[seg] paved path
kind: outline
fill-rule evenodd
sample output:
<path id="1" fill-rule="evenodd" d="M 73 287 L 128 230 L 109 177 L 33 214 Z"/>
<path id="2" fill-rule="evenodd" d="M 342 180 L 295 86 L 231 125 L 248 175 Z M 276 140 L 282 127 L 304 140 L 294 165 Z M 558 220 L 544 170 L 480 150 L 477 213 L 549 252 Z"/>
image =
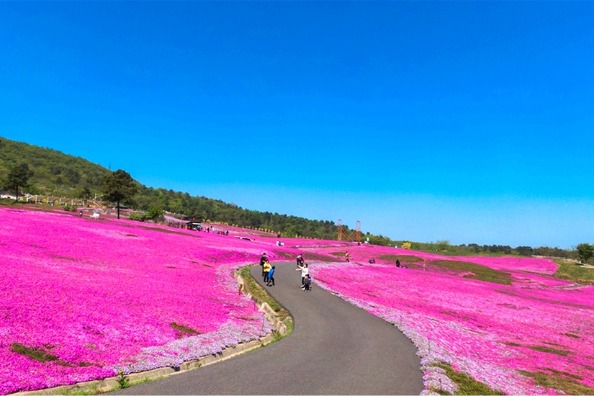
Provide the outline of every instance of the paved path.
<path id="1" fill-rule="evenodd" d="M 120 394 L 334 394 L 419 394 L 423 389 L 420 361 L 411 342 L 393 326 L 315 286 L 311 292 L 305 292 L 300 289 L 300 272 L 296 271 L 293 263 L 276 264 L 276 287 L 268 288 L 269 292 L 291 312 L 295 321 L 294 333 L 280 341 L 228 360 L 157 381 L 142 384 L 116 392 Z M 253 266 L 252 275 L 259 281 L 260 266 Z"/>

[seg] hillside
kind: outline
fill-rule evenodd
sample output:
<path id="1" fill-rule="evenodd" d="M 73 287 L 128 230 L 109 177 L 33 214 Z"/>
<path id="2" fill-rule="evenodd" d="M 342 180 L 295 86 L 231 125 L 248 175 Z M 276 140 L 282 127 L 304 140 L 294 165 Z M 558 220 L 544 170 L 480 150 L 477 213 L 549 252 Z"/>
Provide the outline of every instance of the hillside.
<path id="1" fill-rule="evenodd" d="M 270 230 L 288 236 L 303 236 L 330 239 L 335 239 L 337 235 L 336 223 L 330 221 L 310 220 L 305 218 L 275 213 L 254 211 L 215 199 L 192 196 L 186 192 L 177 192 L 160 188 L 151 188 L 138 183 L 139 187 L 134 200 L 136 209 L 147 210 L 152 207 L 157 207 L 162 210 L 183 215 L 201 221 L 213 221 L 239 225 L 245 227 Z M 11 164 L 25 162 L 34 173 L 25 192 L 32 194 L 49 195 L 58 197 L 77 198 L 85 188 L 93 195 L 101 195 L 102 180 L 109 174 L 110 170 L 81 158 L 65 154 L 57 151 L 7 139 L 0 137 L 0 181 L 4 180 Z"/>
<path id="2" fill-rule="evenodd" d="M 0 263 L 4 263 L 0 286 L 0 298 L 5 314 L 0 317 L 0 394 L 53 387 L 165 367 L 178 371 L 182 364 L 220 353 L 225 348 L 262 337 L 273 331 L 263 314 L 246 296 L 239 292 L 234 270 L 257 262 L 264 251 L 277 269 L 277 283 L 273 289 L 297 293 L 294 300 L 308 309 L 316 300 L 310 299 L 324 289 L 397 327 L 418 349 L 427 394 L 594 394 L 592 371 L 594 348 L 594 287 L 557 278 L 558 265 L 549 259 L 535 258 L 467 256 L 453 257 L 399 248 L 314 239 L 283 238 L 284 247 L 261 235 L 248 239 L 238 238 L 253 231 L 222 226 L 230 235 L 171 228 L 109 217 L 93 219 L 68 212 L 31 205 L 0 207 Z M 309 296 L 301 294 L 294 260 L 298 253 L 304 256 L 314 280 L 314 292 Z M 312 368 L 323 370 L 328 360 L 312 359 Z M 46 237 L 40 238 L 35 229 L 43 229 Z M 361 330 L 355 320 L 350 332 Z M 336 333 L 321 335 L 325 340 Z M 351 262 L 344 260 L 348 250 Z"/>
<path id="3" fill-rule="evenodd" d="M 32 194 L 53 195 L 73 198 L 77 196 L 84 187 L 88 188 L 94 193 L 99 192 L 103 178 L 111 171 L 101 166 L 92 163 L 82 158 L 69 155 L 53 150 L 10 140 L 0 137 L 0 176 L 4 176 L 11 164 L 25 162 L 34 173 L 30 181 L 30 188 L 26 191 Z"/>
<path id="4" fill-rule="evenodd" d="M 180 214 L 186 218 L 198 221 L 210 221 L 231 224 L 253 229 L 263 229 L 289 237 L 301 236 L 310 238 L 337 239 L 338 231 L 337 226 L 333 221 L 323 220 L 314 220 L 283 214 L 250 210 L 223 201 L 201 196 L 192 196 L 186 192 L 179 192 L 158 188 L 147 187 L 137 182 L 139 188 L 134 200 L 134 208 L 140 210 L 148 210 L 152 208 Z M 94 196 L 101 196 L 102 181 L 110 170 L 79 157 L 69 155 L 50 149 L 10 140 L 0 137 L 0 188 L 11 164 L 25 162 L 33 172 L 29 187 L 24 191 L 33 194 L 49 195 L 57 197 L 76 198 L 86 189 Z M 435 243 L 411 242 L 412 249 L 436 252 L 449 255 L 480 254 L 500 254 L 535 255 L 568 258 L 576 258 L 575 252 L 556 248 L 542 247 L 535 248 L 524 246 L 513 248 L 509 246 L 472 244 L 456 246 L 444 241 Z M 361 234 L 363 239 L 368 239 L 371 244 L 390 246 L 401 246 L 404 241 L 394 241 L 387 237 L 366 232 Z M 345 225 L 343 229 L 347 235 L 353 235 L 352 231 Z"/>

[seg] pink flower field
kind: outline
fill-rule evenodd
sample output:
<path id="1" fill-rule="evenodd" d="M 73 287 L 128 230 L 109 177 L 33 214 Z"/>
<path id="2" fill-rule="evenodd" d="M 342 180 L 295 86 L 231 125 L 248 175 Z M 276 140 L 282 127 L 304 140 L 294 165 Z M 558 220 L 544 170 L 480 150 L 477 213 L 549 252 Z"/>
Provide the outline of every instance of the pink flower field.
<path id="1" fill-rule="evenodd" d="M 0 394 L 51 387 L 113 376 L 122 371 L 126 373 L 179 364 L 270 333 L 271 327 L 250 299 L 240 293 L 233 271 L 244 265 L 257 263 L 264 250 L 275 261 L 292 260 L 300 252 L 310 264 L 315 283 L 397 326 L 417 347 L 427 395 L 437 390 L 456 392 L 456 385 L 437 364 L 444 363 L 505 394 L 561 394 L 560 390 L 538 385 L 533 378 L 538 372 L 594 389 L 594 289 L 553 278 L 557 265 L 549 259 L 506 257 L 445 257 L 436 254 L 347 242 L 283 238 L 284 247 L 276 246 L 275 239 L 258 232 L 216 225 L 218 229 L 231 231 L 228 236 L 103 217 L 97 220 L 64 212 L 45 212 L 0 207 Z M 395 268 L 395 258 L 399 258 L 408 268 Z M 351 263 L 344 262 L 344 252 L 349 251 Z"/>
<path id="2" fill-rule="evenodd" d="M 262 252 L 260 245 L 230 237 L 114 219 L 95 220 L 62 213 L 51 213 L 0 208 L 0 262 L 3 270 L 0 279 L 0 394 L 44 388 L 113 376 L 119 371 L 132 372 L 167 366 L 177 366 L 182 362 L 221 351 L 224 347 L 257 338 L 271 331 L 270 326 L 251 300 L 239 293 L 233 270 L 243 264 L 257 262 Z M 36 352 L 37 360 L 27 357 L 24 352 Z"/>
<path id="3" fill-rule="evenodd" d="M 438 255 L 401 249 L 360 246 L 348 248 L 354 263 L 322 264 L 311 267 L 316 283 L 373 314 L 393 323 L 409 337 L 420 351 L 426 390 L 437 389 L 455 392 L 456 387 L 435 364 L 443 362 L 498 391 L 508 394 L 557 394 L 558 390 L 537 386 L 529 373 L 543 373 L 594 388 L 594 289 L 590 286 L 578 286 L 551 277 L 557 265 L 549 259 L 505 257 L 442 257 Z M 431 260 L 450 260 L 474 263 L 511 275 L 511 284 L 502 284 L 468 278 L 469 273 L 441 269 L 431 264 Z M 377 260 L 377 264 L 367 264 L 369 257 L 412 256 L 417 256 L 417 265 L 406 268 L 396 268 L 393 261 Z"/>

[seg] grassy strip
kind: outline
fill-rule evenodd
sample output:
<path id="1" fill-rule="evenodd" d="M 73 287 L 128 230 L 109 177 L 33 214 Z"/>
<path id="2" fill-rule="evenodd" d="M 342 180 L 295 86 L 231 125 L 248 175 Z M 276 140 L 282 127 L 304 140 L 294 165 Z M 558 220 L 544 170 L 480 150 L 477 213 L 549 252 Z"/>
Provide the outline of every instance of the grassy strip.
<path id="1" fill-rule="evenodd" d="M 545 346 L 535 345 L 537 346 L 529 346 L 529 348 L 540 352 L 553 354 L 563 356 L 567 356 L 572 353 L 570 351 L 558 349 Z"/>
<path id="2" fill-rule="evenodd" d="M 405 265 L 414 264 L 419 264 L 424 262 L 424 259 L 421 258 L 413 255 L 402 255 L 388 254 L 386 255 L 382 255 L 378 256 L 378 259 L 395 262 L 397 260 L 399 260 L 401 264 L 407 264 Z"/>
<path id="3" fill-rule="evenodd" d="M 589 387 L 577 381 L 580 378 L 574 375 L 554 370 L 549 369 L 548 372 L 537 372 L 519 371 L 525 376 L 533 378 L 537 385 L 562 391 L 569 395 L 594 395 L 594 388 Z"/>
<path id="4" fill-rule="evenodd" d="M 572 261 L 560 259 L 555 259 L 554 261 L 558 267 L 556 272 L 555 277 L 563 279 L 582 284 L 594 284 L 594 268 L 589 268 L 579 264 Z"/>
<path id="5" fill-rule="evenodd" d="M 253 299 L 258 303 L 267 303 L 272 309 L 278 317 L 287 327 L 287 332 L 283 337 L 275 332 L 275 341 L 291 334 L 293 330 L 293 321 L 289 312 L 266 292 L 266 290 L 257 283 L 250 273 L 251 266 L 247 266 L 240 269 L 240 275 L 244 281 L 244 285 L 247 289 L 246 291 L 251 294 Z"/>
<path id="6" fill-rule="evenodd" d="M 59 359 L 58 357 L 42 349 L 38 348 L 34 348 L 28 347 L 19 343 L 12 343 L 11 348 L 12 352 L 14 352 L 32 359 L 43 363 L 48 362 L 54 362 L 59 365 L 67 367 L 71 367 L 72 365 Z"/>
<path id="7" fill-rule="evenodd" d="M 200 332 L 189 327 L 172 322 L 170 325 L 178 334 L 178 338 L 182 338 L 184 336 L 189 336 L 202 334 Z"/>
<path id="8" fill-rule="evenodd" d="M 463 277 L 489 282 L 508 285 L 511 285 L 511 276 L 509 273 L 492 269 L 488 267 L 469 262 L 446 260 L 431 260 L 427 264 L 450 270 L 460 272 L 471 272 L 473 275 L 466 275 Z"/>
<path id="9" fill-rule="evenodd" d="M 445 370 L 446 374 L 459 388 L 455 395 L 503 395 L 503 393 L 492 389 L 483 383 L 475 380 L 467 374 L 456 371 L 448 364 L 444 363 L 434 365 Z M 447 395 L 449 393 L 440 389 L 436 389 L 435 392 Z"/>

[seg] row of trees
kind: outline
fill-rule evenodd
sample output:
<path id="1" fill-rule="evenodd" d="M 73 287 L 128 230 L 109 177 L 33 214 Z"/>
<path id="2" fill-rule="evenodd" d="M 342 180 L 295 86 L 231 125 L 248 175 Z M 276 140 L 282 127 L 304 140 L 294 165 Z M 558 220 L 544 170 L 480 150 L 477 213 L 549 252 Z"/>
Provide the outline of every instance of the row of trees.
<path id="1" fill-rule="evenodd" d="M 533 256 L 537 256 L 556 257 L 570 259 L 577 259 L 577 255 L 575 251 L 548 247 L 539 247 L 535 248 L 528 246 L 522 246 L 512 247 L 508 245 L 487 245 L 471 244 L 453 245 L 446 241 L 438 241 L 429 243 L 409 242 L 412 249 L 416 250 L 429 251 L 449 255 L 508 255 Z M 402 241 L 396 244 L 401 245 L 408 241 Z"/>
<path id="2" fill-rule="evenodd" d="M 204 197 L 193 197 L 188 194 L 160 188 L 151 188 L 144 186 L 137 182 L 126 172 L 121 169 L 113 172 L 109 172 L 102 177 L 101 182 L 95 189 L 95 194 L 99 194 L 102 200 L 116 204 L 118 219 L 120 215 L 120 209 L 123 205 L 130 206 L 148 213 L 144 215 L 138 215 L 133 218 L 142 220 L 162 218 L 164 212 L 178 213 L 183 218 L 199 221 L 209 220 L 232 224 L 255 229 L 266 229 L 281 233 L 286 236 L 304 236 L 327 239 L 336 239 L 336 225 L 331 221 L 321 221 L 275 213 L 242 209 L 236 205 L 217 200 Z M 8 174 L 3 183 L 3 187 L 17 192 L 17 200 L 20 191 L 25 188 L 32 189 L 30 182 L 35 173 L 31 171 L 26 163 L 19 163 L 8 168 Z M 74 192 L 74 197 L 87 200 L 91 198 L 94 194 L 88 185 Z"/>
<path id="3" fill-rule="evenodd" d="M 286 236 L 304 236 L 327 239 L 335 239 L 337 235 L 336 226 L 333 221 L 318 221 L 275 213 L 254 211 L 240 208 L 235 205 L 204 197 L 193 197 L 186 193 L 175 192 L 171 190 L 149 188 L 139 184 L 126 171 L 119 170 L 105 174 L 99 191 L 104 201 L 114 203 L 117 209 L 117 217 L 120 218 L 120 209 L 122 205 L 133 206 L 145 213 L 134 215 L 133 219 L 144 221 L 149 220 L 162 220 L 164 212 L 178 213 L 184 218 L 199 221 L 211 220 L 256 229 L 266 229 L 281 233 Z M 434 243 L 409 242 L 412 249 L 459 255 L 470 254 L 498 254 L 530 256 L 534 255 L 577 259 L 586 264 L 594 255 L 594 246 L 584 242 L 577 246 L 575 252 L 557 248 L 520 246 L 513 248 L 507 245 L 452 245 L 447 241 L 439 241 Z M 26 163 L 17 163 L 10 168 L 2 186 L 16 192 L 17 200 L 21 189 L 29 187 L 29 181 L 33 174 Z M 363 236 L 372 244 L 390 246 L 401 246 L 408 241 L 395 241 L 381 235 L 373 235 L 368 232 Z M 88 199 L 94 195 L 88 187 L 84 187 L 77 195 L 77 198 Z"/>
<path id="4" fill-rule="evenodd" d="M 126 171 L 118 170 L 106 174 L 103 178 L 99 191 L 104 201 L 114 203 L 117 209 L 117 217 L 120 218 L 120 209 L 122 205 L 133 206 L 145 213 L 134 215 L 133 219 L 144 221 L 149 220 L 162 220 L 164 211 L 180 214 L 184 218 L 199 221 L 212 220 L 257 229 L 267 229 L 281 233 L 286 236 L 306 236 L 315 238 L 332 239 L 337 238 L 336 225 L 331 221 L 318 221 L 275 213 L 254 211 L 240 208 L 235 205 L 204 197 L 193 197 L 186 193 L 175 192 L 171 190 L 149 188 L 139 184 Z M 513 248 L 507 245 L 452 245 L 447 241 L 439 241 L 434 243 L 409 242 L 413 249 L 458 255 L 471 254 L 498 254 L 530 256 L 534 255 L 578 259 L 584 264 L 594 256 L 594 245 L 583 243 L 577 246 L 575 252 L 557 248 L 520 246 Z M 10 168 L 2 186 L 16 192 L 17 200 L 21 189 L 29 187 L 29 181 L 33 174 L 26 163 L 17 163 Z M 390 246 L 401 246 L 408 241 L 395 241 L 381 235 L 373 235 L 368 232 L 363 236 L 372 244 Z M 88 199 L 94 195 L 88 187 L 84 187 L 77 195 L 77 198 Z"/>

